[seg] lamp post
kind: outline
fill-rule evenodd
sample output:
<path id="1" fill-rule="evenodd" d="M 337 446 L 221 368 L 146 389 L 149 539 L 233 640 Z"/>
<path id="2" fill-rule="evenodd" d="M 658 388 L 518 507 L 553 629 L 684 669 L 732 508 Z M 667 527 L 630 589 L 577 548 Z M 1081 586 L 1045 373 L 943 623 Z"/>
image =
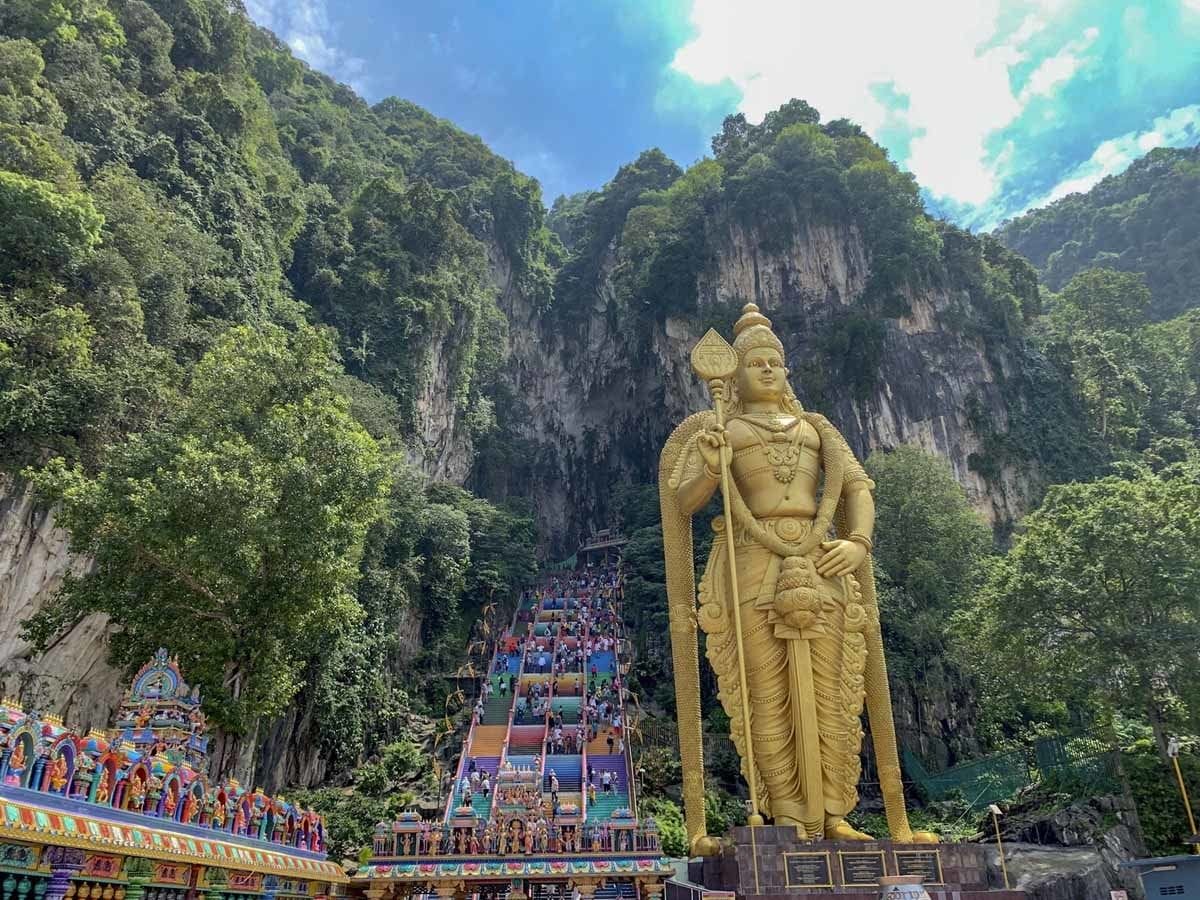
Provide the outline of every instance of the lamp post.
<path id="1" fill-rule="evenodd" d="M 1197 833 L 1196 825 L 1189 797 L 1178 759 L 1180 750 L 1180 745 L 1177 737 L 1171 736 L 1168 741 L 1167 752 L 1171 759 L 1187 815 L 1190 829 L 1193 836 Z M 1193 853 L 1200 854 L 1200 844 L 1193 844 Z"/>
<path id="2" fill-rule="evenodd" d="M 1006 863 L 999 822 L 1001 811 L 996 804 L 989 804 L 989 811 L 993 819 L 994 826 L 999 852 L 1000 863 L 1003 875 L 1005 888 L 1007 890 L 1011 890 L 1010 882 L 1007 870 Z"/>

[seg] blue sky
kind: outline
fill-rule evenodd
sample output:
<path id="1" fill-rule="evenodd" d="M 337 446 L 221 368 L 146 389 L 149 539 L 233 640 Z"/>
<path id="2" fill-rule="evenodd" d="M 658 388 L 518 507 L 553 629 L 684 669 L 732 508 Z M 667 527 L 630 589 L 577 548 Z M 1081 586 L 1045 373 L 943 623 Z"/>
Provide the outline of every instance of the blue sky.
<path id="1" fill-rule="evenodd" d="M 557 194 L 598 187 L 642 150 L 655 145 L 685 166 L 707 154 L 711 137 L 727 113 L 742 111 L 753 122 L 794 96 L 808 100 L 827 118 L 847 117 L 859 123 L 923 184 L 930 210 L 976 229 L 1091 185 L 1156 146 L 1189 146 L 1200 143 L 1200 0 L 912 0 L 834 0 L 511 0 L 505 3 L 470 0 L 245 0 L 252 18 L 275 31 L 301 57 L 374 101 L 392 94 L 409 99 L 475 134 L 542 183 L 548 205 Z"/>

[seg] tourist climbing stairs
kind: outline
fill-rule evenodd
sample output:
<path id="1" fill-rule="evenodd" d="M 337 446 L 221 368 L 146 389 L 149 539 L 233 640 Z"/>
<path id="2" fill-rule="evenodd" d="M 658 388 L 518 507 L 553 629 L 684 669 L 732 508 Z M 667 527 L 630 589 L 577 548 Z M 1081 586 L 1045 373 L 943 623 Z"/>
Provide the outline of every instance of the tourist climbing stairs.
<path id="1" fill-rule="evenodd" d="M 620 688 L 618 627 L 612 605 L 587 591 L 545 587 L 522 598 L 509 629 L 500 639 L 489 669 L 489 689 L 478 720 L 473 722 L 446 809 L 447 823 L 466 813 L 463 787 L 487 783 L 491 791 L 471 788 L 470 813 L 482 821 L 526 816 L 533 810 L 554 822 L 606 826 L 617 814 L 626 824 L 636 803 L 630 782 L 630 760 L 623 736 L 624 710 Z M 614 887 L 602 900 L 626 900 L 626 895 Z"/>

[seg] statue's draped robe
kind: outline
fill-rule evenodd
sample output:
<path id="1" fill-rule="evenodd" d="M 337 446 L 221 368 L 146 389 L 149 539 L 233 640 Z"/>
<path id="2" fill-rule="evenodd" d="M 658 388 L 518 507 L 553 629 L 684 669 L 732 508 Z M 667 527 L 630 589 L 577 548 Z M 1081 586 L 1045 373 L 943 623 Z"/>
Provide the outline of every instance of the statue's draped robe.
<path id="1" fill-rule="evenodd" d="M 858 578 L 852 575 L 832 579 L 819 576 L 814 565 L 822 556 L 821 543 L 844 514 L 842 499 L 851 492 L 874 486 L 837 431 L 820 415 L 801 414 L 820 434 L 825 478 L 817 517 L 766 516 L 755 519 L 734 489 L 732 530 L 720 517 L 714 524 L 716 534 L 699 593 L 698 622 L 707 633 L 707 655 L 717 675 L 720 700 L 730 720 L 732 737 L 745 767 L 747 763 L 728 562 L 730 531 L 735 543 L 742 630 L 760 804 L 763 814 L 801 825 L 810 836 L 822 836 L 826 817 L 843 817 L 855 807 L 860 769 L 867 615 Z M 675 484 L 692 480 L 704 465 L 696 445 L 700 432 L 692 435 L 678 461 Z M 738 454 L 763 453 L 763 448 L 749 447 Z"/>

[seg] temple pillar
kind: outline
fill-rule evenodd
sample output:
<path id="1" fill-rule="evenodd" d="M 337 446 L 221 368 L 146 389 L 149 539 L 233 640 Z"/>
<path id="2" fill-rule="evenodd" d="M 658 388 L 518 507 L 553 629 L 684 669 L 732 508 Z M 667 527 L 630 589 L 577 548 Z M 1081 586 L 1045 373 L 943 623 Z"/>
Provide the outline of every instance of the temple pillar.
<path id="1" fill-rule="evenodd" d="M 573 889 L 578 891 L 582 900 L 591 900 L 594 896 L 596 891 L 603 883 L 603 879 L 589 878 L 578 878 L 571 880 L 571 885 Z"/>
<path id="2" fill-rule="evenodd" d="M 43 860 L 49 863 L 51 875 L 43 900 L 63 900 L 70 884 L 70 878 L 82 868 L 85 855 L 81 849 L 53 846 L 45 851 Z"/>
<path id="3" fill-rule="evenodd" d="M 665 885 L 662 881 L 655 880 L 639 881 L 641 892 L 642 900 L 660 900 L 663 896 Z"/>
<path id="4" fill-rule="evenodd" d="M 136 857 L 129 857 L 125 865 L 125 875 L 127 882 L 125 893 L 125 900 L 145 900 L 146 886 L 153 874 L 153 865 L 150 860 Z"/>

